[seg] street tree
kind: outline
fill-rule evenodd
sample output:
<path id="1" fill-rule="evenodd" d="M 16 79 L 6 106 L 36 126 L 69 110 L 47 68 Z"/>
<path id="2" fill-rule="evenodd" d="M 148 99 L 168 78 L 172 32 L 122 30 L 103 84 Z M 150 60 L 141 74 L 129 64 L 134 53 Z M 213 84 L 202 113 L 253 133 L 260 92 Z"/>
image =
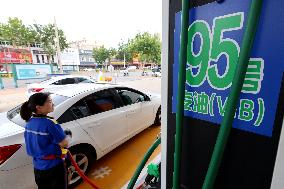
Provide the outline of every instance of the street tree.
<path id="1" fill-rule="evenodd" d="M 130 52 L 128 47 L 128 43 L 124 42 L 120 42 L 118 45 L 117 56 L 116 54 L 116 59 L 120 60 L 124 60 L 124 58 L 126 62 L 128 62 L 132 61 L 132 57 L 131 52 Z"/>
<path id="2" fill-rule="evenodd" d="M 24 37 L 27 30 L 21 19 L 16 18 L 13 18 L 9 17 L 7 23 L 1 25 L 1 39 L 9 41 L 14 47 L 23 46 L 24 46 Z"/>
<path id="3" fill-rule="evenodd" d="M 103 46 L 99 46 L 101 47 L 97 47 L 93 49 L 93 57 L 97 63 L 101 65 L 105 64 L 106 67 L 106 61 L 110 56 L 109 50 Z"/>
<path id="4" fill-rule="evenodd" d="M 55 27 L 53 24 L 43 25 L 33 24 L 35 25 L 33 25 L 37 33 L 37 35 L 36 37 L 40 42 L 41 43 L 44 50 L 48 54 L 49 58 L 49 62 L 51 62 L 50 56 L 51 58 L 51 56 L 56 54 L 56 42 Z M 58 28 L 59 44 L 61 51 L 62 51 L 67 48 L 68 48 L 68 44 L 65 36 L 63 30 L 59 29 Z"/>
<path id="5" fill-rule="evenodd" d="M 23 34 L 22 39 L 21 38 L 23 46 L 29 47 L 33 44 L 37 43 L 38 41 L 37 37 L 37 33 L 35 29 L 35 28 L 30 25 L 26 27 L 25 25 L 25 30 Z"/>
<path id="6" fill-rule="evenodd" d="M 108 49 L 109 53 L 109 57 L 107 58 L 112 58 L 116 56 L 117 54 L 117 50 L 116 49 L 111 47 L 111 48 Z"/>
<path id="7" fill-rule="evenodd" d="M 0 24 L 0 40 L 3 41 L 7 41 L 8 39 L 8 35 L 7 37 L 8 32 L 5 30 L 9 29 L 7 28 L 7 24 L 1 23 Z"/>
<path id="8" fill-rule="evenodd" d="M 132 54 L 132 57 L 138 57 L 138 59 L 144 63 L 153 63 L 160 64 L 161 60 L 161 42 L 160 38 L 158 34 L 153 35 L 147 32 L 143 32 L 145 33 L 138 33 L 134 38 L 129 41 L 128 45 L 128 49 L 131 54 Z"/>

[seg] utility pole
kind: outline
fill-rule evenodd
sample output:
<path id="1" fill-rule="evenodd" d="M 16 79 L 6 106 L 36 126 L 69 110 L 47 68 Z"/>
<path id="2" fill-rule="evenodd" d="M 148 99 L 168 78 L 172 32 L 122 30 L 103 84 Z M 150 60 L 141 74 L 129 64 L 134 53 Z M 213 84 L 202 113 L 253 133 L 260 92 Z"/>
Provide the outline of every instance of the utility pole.
<path id="1" fill-rule="evenodd" d="M 58 60 L 58 64 L 60 73 L 63 73 L 61 58 L 61 52 L 59 42 L 58 27 L 57 29 L 56 19 L 54 15 L 54 24 L 55 28 L 56 44 L 56 52 Z"/>
<path id="2" fill-rule="evenodd" d="M 125 67 L 125 51 L 124 53 L 124 69 Z"/>

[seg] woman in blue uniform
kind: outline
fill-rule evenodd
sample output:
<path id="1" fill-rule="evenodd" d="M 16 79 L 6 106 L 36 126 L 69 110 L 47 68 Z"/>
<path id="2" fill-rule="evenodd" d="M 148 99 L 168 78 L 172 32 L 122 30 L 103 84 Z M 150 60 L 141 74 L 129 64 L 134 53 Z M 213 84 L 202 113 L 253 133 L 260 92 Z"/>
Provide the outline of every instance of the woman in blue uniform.
<path id="1" fill-rule="evenodd" d="M 66 189 L 67 187 L 66 171 L 64 163 L 62 156 L 63 149 L 68 146 L 68 140 L 63 130 L 59 124 L 52 118 L 47 116 L 48 113 L 53 112 L 54 106 L 51 98 L 50 97 L 49 93 L 36 93 L 30 96 L 29 100 L 22 105 L 20 112 L 21 117 L 27 122 L 24 135 L 25 139 L 27 154 L 33 157 L 34 172 L 35 176 L 35 181 L 39 189 Z"/>

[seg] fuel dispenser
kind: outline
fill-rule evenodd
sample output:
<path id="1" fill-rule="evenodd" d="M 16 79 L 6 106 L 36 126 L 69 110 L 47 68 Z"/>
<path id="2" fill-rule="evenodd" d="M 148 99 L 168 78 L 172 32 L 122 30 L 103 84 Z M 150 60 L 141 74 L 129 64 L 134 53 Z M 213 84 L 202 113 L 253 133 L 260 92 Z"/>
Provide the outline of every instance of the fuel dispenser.
<path id="1" fill-rule="evenodd" d="M 205 0 L 191 0 L 187 1 L 175 0 L 165 0 L 163 4 L 163 46 L 162 69 L 162 94 L 163 98 L 162 111 L 162 145 L 161 188 L 228 189 L 279 189 L 284 188 L 284 158 L 284 135 L 281 131 L 283 122 L 284 98 L 284 87 L 283 76 L 284 64 L 280 62 L 284 59 L 284 14 L 283 10 L 284 2 L 275 0 L 225 0 L 221 1 Z"/>

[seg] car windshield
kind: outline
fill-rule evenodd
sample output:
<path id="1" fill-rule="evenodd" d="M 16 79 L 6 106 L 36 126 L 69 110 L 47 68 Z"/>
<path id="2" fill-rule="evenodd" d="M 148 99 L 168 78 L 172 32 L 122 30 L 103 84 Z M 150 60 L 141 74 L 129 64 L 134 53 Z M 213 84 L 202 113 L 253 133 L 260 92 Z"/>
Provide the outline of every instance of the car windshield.
<path id="1" fill-rule="evenodd" d="M 7 118 L 13 122 L 21 126 L 25 126 L 24 125 L 23 123 L 24 123 L 19 114 L 20 113 L 20 109 L 22 105 L 21 103 L 20 105 L 19 105 L 7 112 Z M 51 94 L 50 97 L 51 97 L 55 107 L 67 100 L 69 97 L 59 95 L 55 94 Z"/>

